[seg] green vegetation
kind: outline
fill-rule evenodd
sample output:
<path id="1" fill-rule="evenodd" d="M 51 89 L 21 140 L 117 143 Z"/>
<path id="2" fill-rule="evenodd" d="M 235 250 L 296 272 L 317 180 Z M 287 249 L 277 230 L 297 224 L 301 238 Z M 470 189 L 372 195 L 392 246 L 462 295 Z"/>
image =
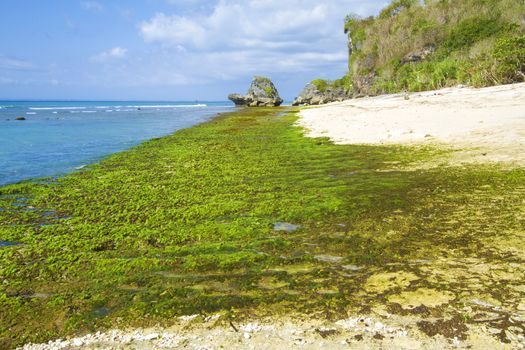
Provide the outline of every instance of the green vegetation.
<path id="1" fill-rule="evenodd" d="M 177 315 L 222 312 L 235 316 L 296 313 L 319 317 L 346 317 L 347 312 L 364 313 L 381 304 L 393 312 L 433 316 L 461 315 L 461 322 L 482 322 L 485 303 L 464 305 L 474 299 L 502 305 L 502 310 L 515 310 L 522 297 L 524 257 L 525 171 L 500 169 L 494 166 L 432 167 L 428 170 L 411 170 L 420 162 L 431 163 L 446 156 L 447 152 L 430 148 L 338 146 L 325 139 L 306 139 L 295 125 L 295 112 L 283 108 L 247 110 L 220 116 L 208 122 L 112 156 L 86 170 L 55 180 L 26 182 L 0 188 L 0 240 L 22 244 L 0 248 L 0 348 L 111 327 L 140 326 L 168 323 Z M 433 301 L 429 308 L 410 310 L 411 299 Z M 281 222 L 300 226 L 296 231 L 278 231 L 274 225 Z M 503 329 L 513 324 L 496 319 L 489 325 Z"/>
<path id="2" fill-rule="evenodd" d="M 331 84 L 331 82 L 327 80 L 321 79 L 316 79 L 311 82 L 320 92 L 325 92 Z"/>
<path id="3" fill-rule="evenodd" d="M 275 98 L 276 96 L 276 90 L 272 82 L 269 78 L 260 76 L 255 76 L 253 80 L 262 86 L 268 98 Z"/>
<path id="4" fill-rule="evenodd" d="M 525 49 L 525 7 L 522 1 L 510 0 L 464 0 L 460 1 L 444 0 L 427 0 L 422 3 L 415 0 L 395 0 L 377 16 L 363 19 L 356 16 L 348 16 L 345 26 L 353 45 L 353 51 L 350 58 L 350 74 L 353 84 L 359 92 L 377 94 L 404 91 L 417 91 L 435 89 L 462 84 L 477 86 L 486 86 L 525 81 L 524 55 Z M 409 54 L 420 55 L 416 60 L 406 60 Z"/>
<path id="5" fill-rule="evenodd" d="M 506 38 L 500 39 L 496 44 L 494 52 L 494 60 L 496 61 L 497 75 L 503 78 L 503 82 L 507 83 L 520 80 L 525 80 L 525 35 L 520 37 Z"/>
<path id="6" fill-rule="evenodd" d="M 315 79 L 311 83 L 321 92 L 325 92 L 330 89 L 332 90 L 341 88 L 348 92 L 352 90 L 352 84 L 349 76 L 348 75 L 336 80 Z"/>

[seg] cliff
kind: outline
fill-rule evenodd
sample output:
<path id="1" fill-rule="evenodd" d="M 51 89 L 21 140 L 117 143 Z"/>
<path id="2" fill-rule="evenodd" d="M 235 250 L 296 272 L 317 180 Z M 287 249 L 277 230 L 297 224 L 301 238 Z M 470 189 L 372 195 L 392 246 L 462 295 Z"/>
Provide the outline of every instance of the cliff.
<path id="1" fill-rule="evenodd" d="M 334 81 L 315 80 L 312 84 L 328 86 L 325 90 L 318 89 L 316 96 L 305 103 L 314 104 L 336 101 L 328 91 L 333 91 L 335 87 L 343 88 L 347 98 L 396 92 L 433 90 L 462 84 L 477 87 L 505 84 L 525 81 L 525 6 L 522 0 L 463 0 L 459 1 L 443 0 L 395 0 L 377 16 L 364 18 L 354 15 L 346 16 L 345 31 L 348 35 L 349 71 L 344 78 Z M 312 90 L 311 86 L 296 99 L 296 104 L 301 104 Z"/>
<path id="2" fill-rule="evenodd" d="M 479 87 L 525 81 L 525 7 L 522 1 L 510 0 L 463 0 L 459 1 L 439 0 L 426 0 L 423 4 L 416 0 L 395 0 L 376 17 L 362 18 L 351 15 L 347 17 L 345 27 L 349 40 L 349 75 L 354 93 L 371 95 L 404 91 L 420 91 L 436 89 L 462 84 Z"/>

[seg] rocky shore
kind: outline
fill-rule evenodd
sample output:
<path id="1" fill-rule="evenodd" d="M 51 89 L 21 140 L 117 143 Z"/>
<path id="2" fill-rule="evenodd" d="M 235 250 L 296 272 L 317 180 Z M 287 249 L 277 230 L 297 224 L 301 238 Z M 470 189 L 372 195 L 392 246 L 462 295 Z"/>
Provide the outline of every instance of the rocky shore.
<path id="1" fill-rule="evenodd" d="M 352 97 L 350 93 L 346 91 L 344 87 L 332 86 L 329 85 L 323 88 L 313 83 L 309 83 L 301 92 L 298 97 L 294 100 L 293 104 L 294 106 L 309 105 L 319 105 L 328 103 L 333 102 L 340 102 L 348 99 Z"/>
<path id="2" fill-rule="evenodd" d="M 510 344 L 503 344 L 494 339 L 492 330 L 485 327 L 475 327 L 450 339 L 444 336 L 453 331 L 454 321 L 450 320 L 440 325 L 435 325 L 427 331 L 435 331 L 436 335 L 430 336 L 420 329 L 417 318 L 396 316 L 383 313 L 382 315 L 356 316 L 334 321 L 319 319 L 304 320 L 291 318 L 269 319 L 236 323 L 219 314 L 205 317 L 197 315 L 180 317 L 175 320 L 175 325 L 169 328 L 158 328 L 127 330 L 113 330 L 108 332 L 91 334 L 76 338 L 56 340 L 43 344 L 28 344 L 17 350 L 88 350 L 113 349 L 118 350 L 189 349 L 199 350 L 210 349 L 291 349 L 314 350 L 320 349 L 343 350 L 353 349 L 358 350 L 377 350 L 381 349 L 400 350 L 485 349 L 501 350 L 524 348 L 525 337 L 516 334 L 512 335 Z"/>

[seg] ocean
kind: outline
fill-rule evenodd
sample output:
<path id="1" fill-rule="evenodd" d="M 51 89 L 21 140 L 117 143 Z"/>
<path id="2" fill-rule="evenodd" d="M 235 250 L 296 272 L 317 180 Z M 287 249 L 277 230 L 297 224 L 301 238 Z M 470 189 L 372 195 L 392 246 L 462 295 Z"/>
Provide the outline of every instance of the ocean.
<path id="1" fill-rule="evenodd" d="M 10 184 L 29 179 L 61 176 L 96 162 L 113 153 L 125 150 L 145 140 L 170 134 L 182 128 L 187 128 L 207 120 L 219 113 L 233 110 L 233 105 L 229 102 L 152 102 L 98 101 L 94 102 L 32 101 L 0 101 L 0 185 Z M 15 120 L 22 116 L 24 121 Z"/>

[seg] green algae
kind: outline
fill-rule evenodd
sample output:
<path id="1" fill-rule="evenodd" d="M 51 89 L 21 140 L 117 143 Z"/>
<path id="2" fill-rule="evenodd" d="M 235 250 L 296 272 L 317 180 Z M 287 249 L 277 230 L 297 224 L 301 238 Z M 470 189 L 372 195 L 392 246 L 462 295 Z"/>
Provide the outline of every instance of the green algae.
<path id="1" fill-rule="evenodd" d="M 0 348 L 114 326 L 143 326 L 166 323 L 175 316 L 216 312 L 270 314 L 296 312 L 307 315 L 320 312 L 333 315 L 379 308 L 388 304 L 425 305 L 424 297 L 435 291 L 443 303 L 431 305 L 433 316 L 455 318 L 466 304 L 471 308 L 469 317 L 497 306 L 511 313 L 523 308 L 524 253 L 525 211 L 525 171 L 488 165 L 416 168 L 411 165 L 443 159 L 444 150 L 393 146 L 335 146 L 327 139 L 304 139 L 293 110 L 281 108 L 247 110 L 220 116 L 208 122 L 112 156 L 90 168 L 51 182 L 25 182 L 0 188 L 0 241 L 22 242 L 22 246 L 0 247 Z M 275 230 L 276 223 L 293 223 L 301 228 L 291 231 Z M 421 325 L 431 333 L 440 334 L 440 322 Z M 12 205 L 17 198 L 27 198 L 25 207 Z M 46 298 L 26 297 L 46 294 Z"/>
<path id="2" fill-rule="evenodd" d="M 390 302 L 399 304 L 402 308 L 407 309 L 413 309 L 417 307 L 423 306 L 428 307 L 437 307 L 450 302 L 454 299 L 454 295 L 450 292 L 440 291 L 435 290 L 426 288 L 421 288 L 414 291 L 405 291 L 398 295 L 393 295 L 388 298 L 389 303 Z"/>
<path id="3" fill-rule="evenodd" d="M 396 289 L 405 288 L 410 286 L 411 282 L 418 280 L 418 277 L 412 273 L 408 273 L 401 271 L 397 272 L 391 272 L 381 273 L 375 274 L 368 278 L 364 286 L 368 294 L 369 293 L 376 293 L 380 294 L 385 292 L 389 290 Z"/>

